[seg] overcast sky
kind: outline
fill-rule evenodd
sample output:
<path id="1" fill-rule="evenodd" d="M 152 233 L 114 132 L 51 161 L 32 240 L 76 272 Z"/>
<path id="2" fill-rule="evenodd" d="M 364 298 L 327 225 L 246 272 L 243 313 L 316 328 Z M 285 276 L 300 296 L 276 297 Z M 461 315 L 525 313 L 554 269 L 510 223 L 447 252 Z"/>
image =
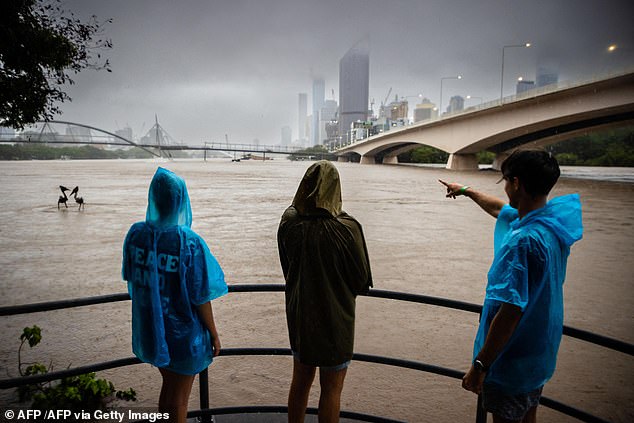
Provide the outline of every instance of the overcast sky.
<path id="1" fill-rule="evenodd" d="M 392 87 L 390 98 L 422 94 L 438 105 L 441 78 L 461 74 L 463 79 L 443 81 L 443 109 L 452 95 L 482 97 L 485 102 L 500 97 L 502 46 L 531 42 L 533 47 L 505 49 L 505 96 L 513 93 L 518 76 L 533 81 L 538 65 L 558 68 L 560 81 L 586 79 L 605 72 L 623 70 L 634 67 L 634 3 L 630 0 L 307 0 L 67 0 L 64 6 L 82 18 L 95 14 L 101 19 L 112 18 L 113 22 L 105 27 L 105 35 L 113 40 L 113 48 L 107 52 L 113 72 L 83 71 L 69 90 L 73 102 L 62 105 L 63 115 L 56 117 L 113 131 L 129 125 L 139 137 L 153 125 L 155 115 L 172 138 L 190 144 L 224 140 L 225 133 L 233 143 L 250 143 L 257 138 L 261 144 L 279 144 L 281 127 L 288 125 L 297 138 L 298 92 L 308 93 L 310 115 L 313 77 L 325 78 L 327 99 L 338 98 L 338 60 L 359 40 L 368 39 L 370 48 L 370 95 L 376 111 Z M 606 53 L 611 43 L 619 45 L 614 53 Z M 470 99 L 465 105 L 478 105 L 480 99 Z M 410 97 L 410 111 L 417 99 Z"/>

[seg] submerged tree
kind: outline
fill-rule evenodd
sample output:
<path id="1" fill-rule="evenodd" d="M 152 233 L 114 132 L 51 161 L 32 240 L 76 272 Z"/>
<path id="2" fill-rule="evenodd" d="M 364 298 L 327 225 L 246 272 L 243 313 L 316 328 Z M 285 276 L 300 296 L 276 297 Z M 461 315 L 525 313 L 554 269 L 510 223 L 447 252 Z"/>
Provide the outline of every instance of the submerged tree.
<path id="1" fill-rule="evenodd" d="M 72 13 L 64 10 L 61 5 L 61 0 L 11 0 L 2 3 L 0 25 L 0 125 L 20 129 L 39 120 L 49 120 L 61 111 L 56 104 L 72 100 L 64 90 L 64 85 L 74 83 L 71 76 L 85 69 L 106 70 L 111 72 L 109 61 L 102 58 L 99 51 L 113 47 L 110 40 L 100 38 L 104 23 L 111 23 L 111 19 L 100 23 L 94 15 L 84 23 Z"/>

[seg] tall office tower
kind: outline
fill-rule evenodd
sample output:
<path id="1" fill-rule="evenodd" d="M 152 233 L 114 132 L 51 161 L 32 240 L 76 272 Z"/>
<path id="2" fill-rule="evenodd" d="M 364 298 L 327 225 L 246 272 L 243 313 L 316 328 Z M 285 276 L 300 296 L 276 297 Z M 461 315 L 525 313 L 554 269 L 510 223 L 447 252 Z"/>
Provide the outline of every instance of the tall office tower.
<path id="1" fill-rule="evenodd" d="M 325 84 L 324 80 L 320 78 L 313 79 L 312 112 L 312 120 L 311 145 L 317 145 L 321 144 L 320 123 L 320 112 L 324 105 L 325 99 Z"/>
<path id="2" fill-rule="evenodd" d="M 552 84 L 556 84 L 558 81 L 558 73 L 556 69 L 547 67 L 539 66 L 537 72 L 536 79 L 536 83 L 537 87 L 541 87 Z"/>
<path id="3" fill-rule="evenodd" d="M 460 96 L 452 96 L 450 100 L 450 103 L 447 109 L 447 113 L 451 113 L 463 110 L 464 108 L 464 98 Z"/>
<path id="4" fill-rule="evenodd" d="M 431 119 L 437 117 L 437 112 L 435 104 L 431 102 L 428 98 L 423 98 L 421 103 L 417 104 L 414 110 L 414 122 L 418 122 Z"/>
<path id="5" fill-rule="evenodd" d="M 284 146 L 288 146 L 291 144 L 292 140 L 292 130 L 290 126 L 283 126 L 281 129 L 281 145 Z"/>
<path id="6" fill-rule="evenodd" d="M 334 100 L 326 100 L 323 106 L 320 111 L 320 120 L 319 124 L 320 130 L 320 140 L 319 144 L 321 144 L 326 140 L 330 138 L 329 134 L 326 131 L 326 126 L 337 120 L 337 102 Z"/>
<path id="7" fill-rule="evenodd" d="M 521 80 L 517 82 L 516 90 L 516 94 L 519 94 L 530 90 L 534 88 L 535 88 L 535 82 L 533 81 Z"/>
<path id="8" fill-rule="evenodd" d="M 343 57 L 340 61 L 339 66 L 339 133 L 344 141 L 348 139 L 352 123 L 358 120 L 365 121 L 368 115 L 369 95 L 369 50 L 367 46 L 367 41 L 362 41 L 350 49 Z"/>
<path id="9" fill-rule="evenodd" d="M 298 112 L 298 144 L 303 145 L 307 137 L 307 131 L 306 133 L 307 123 L 307 93 L 299 93 Z"/>

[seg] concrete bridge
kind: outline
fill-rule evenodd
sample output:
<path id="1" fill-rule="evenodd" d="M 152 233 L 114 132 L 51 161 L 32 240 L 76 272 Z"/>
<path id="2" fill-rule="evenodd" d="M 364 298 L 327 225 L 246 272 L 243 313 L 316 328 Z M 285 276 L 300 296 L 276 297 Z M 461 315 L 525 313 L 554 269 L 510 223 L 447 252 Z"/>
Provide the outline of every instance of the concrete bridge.
<path id="1" fill-rule="evenodd" d="M 497 153 L 493 166 L 497 170 L 503 160 L 513 149 L 526 144 L 541 147 L 593 131 L 613 126 L 620 126 L 634 122 L 634 71 L 605 79 L 555 89 L 544 92 L 538 89 L 485 105 L 472 111 L 468 110 L 431 121 L 421 122 L 364 139 L 335 150 L 341 161 L 349 161 L 355 154 L 361 156 L 360 163 L 398 163 L 397 155 L 423 145 L 431 146 L 450 153 L 446 168 L 456 170 L 478 169 L 476 153 L 485 150 Z"/>

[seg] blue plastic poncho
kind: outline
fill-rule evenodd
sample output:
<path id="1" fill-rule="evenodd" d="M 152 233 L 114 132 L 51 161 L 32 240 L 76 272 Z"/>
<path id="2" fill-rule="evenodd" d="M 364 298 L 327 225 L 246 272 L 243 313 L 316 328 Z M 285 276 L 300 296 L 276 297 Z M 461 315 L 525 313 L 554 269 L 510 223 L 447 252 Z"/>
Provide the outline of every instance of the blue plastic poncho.
<path id="1" fill-rule="evenodd" d="M 213 350 L 209 332 L 199 318 L 196 307 L 228 293 L 222 270 L 203 239 L 191 230 L 192 214 L 186 186 L 184 180 L 170 171 L 159 167 L 150 184 L 146 221 L 134 223 L 126 237 L 123 248 L 122 276 L 128 283 L 128 288 L 132 301 L 132 345 L 134 354 L 144 362 L 182 374 L 195 374 L 203 370 L 212 362 Z"/>
<path id="2" fill-rule="evenodd" d="M 497 220 L 495 232 L 495 253 L 493 262 L 488 274 L 488 281 L 482 315 L 474 347 L 474 359 L 484 344 L 491 323 L 502 303 L 514 304 L 522 309 L 523 315 L 512 336 L 491 366 L 484 382 L 510 395 L 525 393 L 543 386 L 551 377 L 555 369 L 557 354 L 563 330 L 563 285 L 566 273 L 566 267 L 571 245 L 582 237 L 581 205 L 577 193 L 553 199 L 545 206 L 519 219 L 517 210 L 507 205 L 501 210 Z"/>

